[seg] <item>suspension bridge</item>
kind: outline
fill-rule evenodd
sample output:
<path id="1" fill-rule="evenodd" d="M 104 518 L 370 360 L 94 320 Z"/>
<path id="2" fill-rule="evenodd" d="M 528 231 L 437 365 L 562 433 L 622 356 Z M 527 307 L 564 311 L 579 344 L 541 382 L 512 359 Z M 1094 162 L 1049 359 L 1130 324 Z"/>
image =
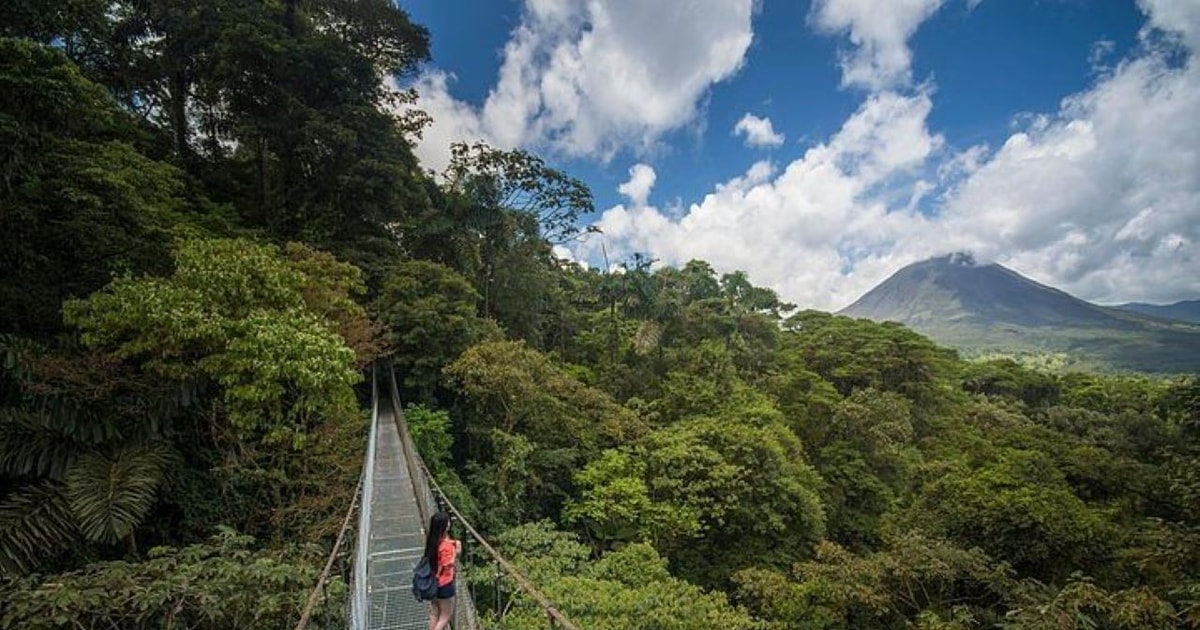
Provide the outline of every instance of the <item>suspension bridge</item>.
<path id="1" fill-rule="evenodd" d="M 372 369 L 370 426 L 363 469 L 355 502 L 348 508 L 341 532 L 296 629 L 306 630 L 310 615 L 336 558 L 341 551 L 347 532 L 356 531 L 351 557 L 350 592 L 348 627 L 352 630 L 421 630 L 429 628 L 429 603 L 416 601 L 411 591 L 412 571 L 423 553 L 426 526 L 435 511 L 450 511 L 466 534 L 455 533 L 463 539 L 464 547 L 479 551 L 496 569 L 497 580 L 501 574 L 544 610 L 548 629 L 579 630 L 579 626 L 566 617 L 467 521 L 442 492 L 414 446 L 403 412 L 392 366 L 381 363 Z M 483 628 L 469 583 L 471 568 L 460 562 L 456 572 L 458 585 L 453 630 L 479 630 Z M 353 526 L 357 510 L 357 529 Z"/>

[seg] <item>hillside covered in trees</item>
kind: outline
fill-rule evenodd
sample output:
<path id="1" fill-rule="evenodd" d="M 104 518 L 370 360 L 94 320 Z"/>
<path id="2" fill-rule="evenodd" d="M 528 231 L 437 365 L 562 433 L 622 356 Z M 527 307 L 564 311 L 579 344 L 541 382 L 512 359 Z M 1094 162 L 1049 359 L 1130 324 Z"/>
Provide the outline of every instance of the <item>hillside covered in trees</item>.
<path id="1" fill-rule="evenodd" d="M 458 145 L 446 173 L 423 173 L 410 148 L 423 116 L 397 113 L 414 95 L 390 88 L 386 77 L 411 73 L 428 55 L 430 35 L 387 0 L 116 2 L 81 0 L 60 4 L 19 1 L 0 6 L 0 626 L 16 628 L 286 628 L 295 623 L 356 489 L 365 437 L 362 369 L 384 356 L 397 366 L 418 448 L 460 508 L 565 611 L 585 628 L 1200 628 L 1200 384 L 1196 379 L 1039 373 L 1007 361 L 969 362 L 904 327 L 796 309 L 739 273 L 720 274 L 704 261 L 660 269 L 637 257 L 610 273 L 555 259 L 551 246 L 575 235 L 593 204 L 587 187 L 528 153 Z M 516 592 L 479 590 L 482 612 L 508 609 L 496 628 L 542 628 L 546 619 Z M 315 625 L 343 627 L 345 583 L 335 578 L 322 599 Z"/>

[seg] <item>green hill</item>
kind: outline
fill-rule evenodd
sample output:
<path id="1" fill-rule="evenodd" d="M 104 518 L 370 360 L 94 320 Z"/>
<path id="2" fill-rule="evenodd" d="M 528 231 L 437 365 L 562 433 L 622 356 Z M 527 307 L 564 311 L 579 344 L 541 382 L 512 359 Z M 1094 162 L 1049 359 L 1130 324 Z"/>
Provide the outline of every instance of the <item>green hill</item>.
<path id="1" fill-rule="evenodd" d="M 1188 300 L 1170 304 L 1160 305 L 1134 302 L 1116 305 L 1112 308 L 1130 311 L 1165 319 L 1176 320 L 1200 324 L 1200 300 Z"/>

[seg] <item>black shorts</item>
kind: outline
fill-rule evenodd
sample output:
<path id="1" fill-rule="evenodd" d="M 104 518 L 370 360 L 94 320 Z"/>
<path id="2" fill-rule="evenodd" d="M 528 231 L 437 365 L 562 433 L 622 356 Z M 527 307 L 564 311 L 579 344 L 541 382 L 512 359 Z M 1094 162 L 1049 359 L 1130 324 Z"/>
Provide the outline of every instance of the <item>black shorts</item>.
<path id="1" fill-rule="evenodd" d="M 454 598 L 456 594 L 456 581 L 453 580 L 446 585 L 437 587 L 436 599 L 442 600 Z"/>

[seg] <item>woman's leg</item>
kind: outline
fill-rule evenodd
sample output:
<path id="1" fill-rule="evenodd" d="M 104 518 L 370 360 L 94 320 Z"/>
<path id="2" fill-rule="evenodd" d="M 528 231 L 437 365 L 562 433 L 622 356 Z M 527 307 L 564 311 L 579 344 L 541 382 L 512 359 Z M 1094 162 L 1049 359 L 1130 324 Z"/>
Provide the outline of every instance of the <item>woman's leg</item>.
<path id="1" fill-rule="evenodd" d="M 430 630 L 435 630 L 437 622 L 440 616 L 440 612 L 437 599 L 429 601 L 429 626 Z"/>
<path id="2" fill-rule="evenodd" d="M 455 602 L 455 597 L 450 597 L 452 598 L 435 600 L 439 607 L 439 617 L 433 630 L 444 630 L 450 627 L 450 623 L 453 617 Z"/>

